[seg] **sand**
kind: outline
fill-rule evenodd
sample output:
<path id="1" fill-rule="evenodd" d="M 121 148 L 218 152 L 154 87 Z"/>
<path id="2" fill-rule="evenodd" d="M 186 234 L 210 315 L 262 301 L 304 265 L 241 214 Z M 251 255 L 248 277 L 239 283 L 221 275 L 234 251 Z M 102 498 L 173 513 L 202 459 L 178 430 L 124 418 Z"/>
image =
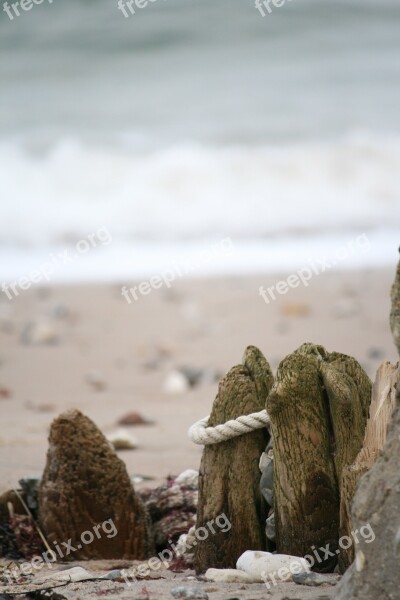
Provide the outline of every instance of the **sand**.
<path id="1" fill-rule="evenodd" d="M 200 466 L 201 449 L 189 441 L 186 430 L 196 420 L 208 414 L 217 390 L 217 382 L 204 383 L 181 393 L 168 394 L 164 390 L 165 380 L 172 371 L 182 365 L 213 369 L 224 373 L 241 359 L 245 346 L 255 344 L 262 350 L 275 370 L 281 359 L 305 341 L 315 342 L 356 357 L 372 377 L 382 360 L 397 361 L 388 322 L 390 289 L 394 272 L 369 270 L 361 272 L 330 272 L 314 278 L 307 287 L 301 286 L 267 304 L 259 295 L 259 287 L 275 284 L 281 277 L 263 275 L 245 278 L 227 278 L 178 281 L 170 288 L 158 289 L 130 304 L 121 296 L 121 285 L 103 285 L 38 288 L 27 291 L 10 302 L 4 296 L 0 302 L 0 492 L 17 485 L 20 477 L 41 473 L 44 467 L 49 425 L 55 416 L 68 408 L 78 408 L 94 420 L 105 433 L 115 431 L 118 418 L 131 411 L 137 411 L 155 424 L 130 428 L 138 443 L 138 449 L 119 452 L 130 473 L 150 478 L 136 486 L 156 485 L 169 475 Z M 268 593 L 262 584 L 209 584 L 199 582 L 212 598 L 333 598 L 334 587 L 306 588 L 293 584 L 282 584 Z M 193 572 L 168 574 L 167 580 L 145 581 L 150 598 L 171 598 L 170 589 L 181 579 L 183 584 L 193 583 Z M 94 584 L 71 584 L 63 597 L 69 598 L 96 595 Z M 32 343 L 38 322 L 42 324 L 37 341 L 55 338 L 54 343 Z M 124 590 L 129 597 L 141 597 L 142 590 Z M 115 586 L 117 597 L 123 597 L 121 586 Z M 96 569 L 95 563 L 84 563 L 85 568 Z"/>
<path id="2" fill-rule="evenodd" d="M 354 355 L 372 377 L 382 360 L 397 360 L 388 322 L 390 288 L 394 274 L 390 271 L 324 273 L 310 281 L 309 287 L 300 286 L 266 304 L 258 292 L 260 284 L 266 287 L 277 282 L 280 277 L 261 275 L 256 277 L 177 281 L 171 288 L 158 289 L 130 304 L 121 296 L 121 285 L 108 285 L 37 288 L 22 293 L 10 302 L 3 294 L 0 306 L 0 387 L 10 392 L 8 399 L 0 392 L 0 492 L 17 485 L 19 477 L 41 473 L 44 466 L 49 425 L 54 417 L 68 408 L 78 408 L 94 420 L 105 433 L 115 431 L 118 418 L 133 410 L 154 421 L 154 425 L 133 427 L 131 431 L 139 443 L 136 450 L 120 452 L 130 473 L 155 478 L 149 483 L 154 486 L 169 474 L 177 474 L 187 468 L 198 468 L 202 449 L 189 442 L 186 429 L 196 420 L 208 414 L 217 390 L 217 382 L 201 384 L 183 393 L 169 394 L 163 390 L 165 380 L 171 371 L 182 365 L 215 369 L 223 373 L 239 362 L 247 344 L 256 344 L 264 353 L 274 370 L 284 356 L 306 341 L 318 342 L 331 351 L 335 350 Z M 58 340 L 55 344 L 27 344 L 27 325 L 44 321 Z M 100 392 L 91 382 L 99 380 Z"/>

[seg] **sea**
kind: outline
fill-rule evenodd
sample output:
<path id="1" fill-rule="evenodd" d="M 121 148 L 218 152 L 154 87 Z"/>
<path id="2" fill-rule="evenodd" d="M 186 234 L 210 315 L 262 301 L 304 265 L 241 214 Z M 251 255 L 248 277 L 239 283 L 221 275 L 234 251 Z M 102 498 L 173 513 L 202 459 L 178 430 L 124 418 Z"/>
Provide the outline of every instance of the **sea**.
<path id="1" fill-rule="evenodd" d="M 391 267 L 397 262 L 400 231 L 400 0 L 289 0 L 257 6 L 250 0 L 137 0 L 132 13 L 122 0 L 45 0 L 18 14 L 0 9 L 0 281 L 13 281 L 52 260 L 52 282 L 117 281 L 150 276 L 193 258 L 190 275 L 235 275 L 289 271 L 329 256 L 338 269 Z M 74 258 L 64 263 L 56 258 L 67 252 Z M 218 245 L 231 251 L 207 252 Z M 193 260 L 202 253 L 208 260 Z"/>

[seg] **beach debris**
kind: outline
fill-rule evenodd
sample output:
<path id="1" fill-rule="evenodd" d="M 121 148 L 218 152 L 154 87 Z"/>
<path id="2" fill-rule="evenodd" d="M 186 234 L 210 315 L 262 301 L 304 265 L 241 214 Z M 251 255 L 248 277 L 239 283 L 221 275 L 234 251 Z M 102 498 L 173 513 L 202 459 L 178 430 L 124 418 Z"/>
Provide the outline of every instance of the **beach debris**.
<path id="1" fill-rule="evenodd" d="M 281 362 L 277 372 L 275 383 L 267 399 L 267 408 L 271 421 L 271 429 L 274 442 L 274 514 L 277 552 L 300 556 L 312 555 L 312 547 L 324 547 L 328 543 L 332 553 L 313 567 L 319 571 L 328 571 L 333 569 L 337 561 L 339 531 L 347 531 L 348 523 L 339 522 L 340 497 L 342 490 L 342 476 L 344 468 L 351 465 L 362 446 L 371 395 L 371 382 L 355 358 L 334 352 L 329 354 L 323 347 L 308 343 L 303 345 Z M 299 444 L 299 431 L 302 439 Z M 326 409 L 329 405 L 329 416 Z"/>
<path id="2" fill-rule="evenodd" d="M 58 343 L 60 338 L 59 334 L 51 320 L 43 318 L 35 321 L 32 321 L 26 324 L 21 333 L 21 343 L 28 345 L 54 345 Z"/>
<path id="3" fill-rule="evenodd" d="M 212 369 L 206 368 L 199 368 L 188 366 L 179 366 L 178 371 L 184 375 L 189 383 L 190 387 L 196 387 L 197 385 L 213 383 L 219 381 L 223 374 L 220 372 Z"/>
<path id="4" fill-rule="evenodd" d="M 131 412 L 126 414 L 118 420 L 118 425 L 123 426 L 149 425 L 154 424 L 154 421 L 149 420 L 143 417 L 140 413 L 136 412 Z"/>
<path id="5" fill-rule="evenodd" d="M 99 392 L 103 391 L 105 390 L 107 386 L 105 380 L 100 372 L 96 370 L 93 370 L 86 374 L 85 379 L 88 384 L 92 387 L 94 391 Z"/>
<path id="6" fill-rule="evenodd" d="M 340 319 L 353 317 L 359 315 L 361 310 L 361 306 L 360 302 L 356 299 L 352 298 L 342 298 L 336 302 L 333 308 L 333 316 Z"/>
<path id="7" fill-rule="evenodd" d="M 188 586 L 180 586 L 171 589 L 170 591 L 171 595 L 175 598 L 191 599 L 208 600 L 209 595 L 200 588 Z"/>
<path id="8" fill-rule="evenodd" d="M 209 568 L 204 575 L 204 579 L 208 581 L 216 582 L 235 583 L 250 583 L 254 580 L 244 571 L 239 569 L 221 569 Z"/>
<path id="9" fill-rule="evenodd" d="M 169 542 L 176 543 L 182 534 L 186 534 L 196 522 L 196 514 L 198 498 L 198 484 L 195 478 L 184 478 L 184 481 L 178 482 L 176 478 L 169 477 L 164 484 L 154 489 L 143 489 L 138 491 L 139 496 L 145 505 L 150 515 L 152 522 L 154 534 L 154 539 L 158 551 L 168 547 Z"/>
<path id="10" fill-rule="evenodd" d="M 303 573 L 293 574 L 292 577 L 293 581 L 297 584 L 311 587 L 315 587 L 323 585 L 327 585 L 334 586 L 340 581 L 341 577 L 340 575 L 335 575 L 329 574 L 329 575 L 312 572 L 301 572 Z"/>
<path id="11" fill-rule="evenodd" d="M 400 581 L 399 559 L 397 545 L 398 533 L 400 529 L 400 473 L 399 466 L 400 444 L 400 405 L 398 401 L 392 418 L 384 447 L 372 468 L 359 480 L 351 508 L 351 518 L 353 531 L 359 531 L 356 552 L 356 559 L 344 575 L 334 600 L 351 600 L 355 598 L 386 598 L 395 599 L 399 597 Z M 397 371 L 397 385 L 400 386 L 400 371 Z"/>
<path id="12" fill-rule="evenodd" d="M 37 476 L 31 476 L 29 477 L 25 477 L 19 480 L 20 485 L 23 493 L 23 497 L 29 509 L 34 516 L 37 517 L 38 509 L 38 500 L 41 477 Z"/>
<path id="13" fill-rule="evenodd" d="M 41 413 L 46 413 L 53 412 L 56 408 L 55 404 L 43 402 L 45 403 L 39 403 L 35 404 L 30 401 L 25 402 L 25 407 L 29 410 L 30 410 Z"/>
<path id="14" fill-rule="evenodd" d="M 300 318 L 309 316 L 311 309 L 309 305 L 304 303 L 298 302 L 296 303 L 293 302 L 289 303 L 285 303 L 282 307 L 280 312 L 282 316 Z"/>
<path id="15" fill-rule="evenodd" d="M 124 463 L 120 460 L 102 433 L 90 419 L 77 410 L 70 410 L 57 417 L 51 425 L 46 465 L 41 481 L 39 497 L 39 508 L 40 522 L 49 544 L 71 539 L 75 542 L 74 550 L 65 556 L 66 560 L 74 559 L 109 558 L 142 559 L 149 558 L 154 551 L 152 530 L 149 517 L 141 500 L 135 493 Z M 82 545 L 79 541 L 83 532 L 91 531 L 91 541 Z M 97 524 L 97 534 L 93 534 L 93 524 Z"/>
<path id="16" fill-rule="evenodd" d="M 225 514 L 231 526 L 229 530 L 220 530 L 197 545 L 195 549 L 195 568 L 197 573 L 204 573 L 209 568 L 234 568 L 238 557 L 249 548 L 264 549 L 266 544 L 264 531 L 267 509 L 259 487 L 260 474 L 258 465 L 260 457 L 270 437 L 265 427 L 233 439 L 204 447 L 199 474 L 199 497 L 196 527 L 199 529 L 218 516 L 217 509 Z M 273 376 L 267 361 L 259 350 L 253 346 L 249 346 L 244 353 L 243 364 L 233 367 L 221 381 L 218 390 L 208 422 L 211 427 L 242 415 L 248 415 L 265 409 L 265 401 L 273 382 Z"/>
<path id="17" fill-rule="evenodd" d="M 9 388 L 4 387 L 0 386 L 0 400 L 4 400 L 9 399 L 11 398 L 12 394 Z"/>
<path id="18" fill-rule="evenodd" d="M 115 450 L 131 450 L 137 448 L 138 444 L 136 437 L 132 436 L 130 432 L 121 428 L 106 435 L 108 441 L 111 443 Z"/>
<path id="19" fill-rule="evenodd" d="M 76 566 L 65 570 L 53 572 L 38 576 L 34 578 L 32 582 L 36 585 L 40 585 L 45 584 L 50 581 L 61 582 L 76 582 L 83 581 L 94 578 L 93 574 L 90 574 L 84 567 Z"/>
<path id="20" fill-rule="evenodd" d="M 185 375 L 178 370 L 172 370 L 167 376 L 164 382 L 163 387 L 163 391 L 168 394 L 181 394 L 186 392 L 191 388 L 189 381 Z"/>
<path id="21" fill-rule="evenodd" d="M 175 482 L 180 485 L 185 485 L 193 488 L 194 489 L 198 489 L 198 484 L 199 472 L 195 470 L 191 469 L 187 469 L 180 474 L 176 477 Z"/>
<path id="22" fill-rule="evenodd" d="M 237 569 L 245 572 L 250 577 L 253 582 L 263 582 L 269 574 L 277 574 L 281 569 L 285 569 L 286 572 L 282 580 L 287 581 L 292 580 L 292 573 L 309 572 L 310 566 L 306 559 L 301 557 L 282 554 L 274 554 L 267 552 L 248 550 L 243 553 L 239 558 L 236 565 Z"/>

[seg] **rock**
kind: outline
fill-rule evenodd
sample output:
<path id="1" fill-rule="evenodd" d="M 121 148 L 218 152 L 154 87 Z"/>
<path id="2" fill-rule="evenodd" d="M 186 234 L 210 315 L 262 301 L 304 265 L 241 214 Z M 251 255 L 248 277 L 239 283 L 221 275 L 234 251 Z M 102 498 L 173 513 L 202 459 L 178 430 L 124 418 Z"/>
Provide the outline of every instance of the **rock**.
<path id="1" fill-rule="evenodd" d="M 208 594 L 204 592 L 199 588 L 192 587 L 180 586 L 170 590 L 171 594 L 174 598 L 195 599 L 199 599 L 208 600 Z"/>
<path id="2" fill-rule="evenodd" d="M 87 383 L 91 386 L 94 390 L 99 392 L 104 390 L 107 386 L 105 381 L 100 372 L 93 370 L 87 374 L 85 378 Z"/>
<path id="3" fill-rule="evenodd" d="M 168 394 L 181 394 L 186 392 L 190 389 L 190 384 L 188 380 L 184 374 L 177 370 L 175 370 L 170 372 L 165 381 L 163 387 L 163 391 Z"/>
<path id="4" fill-rule="evenodd" d="M 281 310 L 281 314 L 286 317 L 308 317 L 311 311 L 309 305 L 304 303 L 288 303 L 284 304 Z"/>
<path id="5" fill-rule="evenodd" d="M 260 489 L 263 496 L 271 508 L 274 504 L 274 497 L 273 490 L 274 474 L 273 459 L 270 457 L 268 457 L 268 462 L 266 462 L 265 467 L 262 474 L 260 482 Z"/>
<path id="6" fill-rule="evenodd" d="M 205 572 L 204 578 L 208 581 L 216 582 L 237 583 L 251 583 L 252 581 L 251 577 L 244 571 L 236 569 L 218 569 L 210 568 Z"/>
<path id="7" fill-rule="evenodd" d="M 179 372 L 184 375 L 188 382 L 191 387 L 206 383 L 213 383 L 217 381 L 221 378 L 222 374 L 218 372 L 211 369 L 206 369 L 198 368 L 187 366 L 182 366 L 178 368 Z"/>
<path id="8" fill-rule="evenodd" d="M 46 465 L 40 486 L 39 499 L 40 524 L 49 544 L 70 540 L 75 550 L 69 552 L 64 548 L 64 560 L 101 559 L 146 559 L 154 554 L 153 538 L 148 514 L 142 502 L 136 495 L 123 462 L 118 457 L 104 436 L 92 421 L 76 409 L 64 413 L 54 420 L 51 426 Z M 87 543 L 81 536 L 88 531 L 94 539 Z"/>
<path id="9" fill-rule="evenodd" d="M 250 576 L 253 582 L 260 582 L 264 581 L 266 576 L 271 575 L 277 575 L 280 569 L 286 568 L 287 572 L 286 576 L 280 578 L 283 580 L 290 580 L 293 573 L 297 573 L 310 570 L 309 564 L 304 558 L 280 554 L 274 554 L 267 552 L 248 550 L 241 555 L 238 560 L 236 565 L 237 569 L 244 571 Z"/>
<path id="10" fill-rule="evenodd" d="M 59 341 L 59 334 L 50 320 L 41 319 L 27 324 L 22 331 L 21 338 L 22 343 L 29 345 L 56 345 Z"/>
<path id="11" fill-rule="evenodd" d="M 118 420 L 118 425 L 123 426 L 149 425 L 155 422 L 145 419 L 140 413 L 132 412 L 125 415 Z"/>
<path id="12" fill-rule="evenodd" d="M 277 541 L 276 540 L 276 533 L 275 520 L 275 516 L 273 512 L 267 519 L 266 522 L 266 528 L 265 530 L 267 539 L 273 542 Z"/>
<path id="13" fill-rule="evenodd" d="M 23 491 L 25 497 L 25 501 L 28 507 L 35 516 L 38 510 L 38 501 L 40 482 L 41 480 L 39 476 L 32 476 L 30 477 L 26 477 L 19 480 L 19 483 Z"/>
<path id="14" fill-rule="evenodd" d="M 314 572 L 303 572 L 301 573 L 292 575 L 292 580 L 297 584 L 313 587 L 324 585 L 328 585 L 335 586 L 340 581 L 341 577 L 337 575 L 325 575 Z"/>
<path id="15" fill-rule="evenodd" d="M 4 387 L 0 387 L 0 400 L 3 400 L 11 398 L 11 392 L 8 388 Z"/>
<path id="16" fill-rule="evenodd" d="M 199 472 L 195 470 L 191 469 L 184 470 L 175 480 L 177 484 L 184 485 L 188 485 L 192 486 L 197 487 L 198 485 Z"/>
<path id="17" fill-rule="evenodd" d="M 35 578 L 32 582 L 36 585 L 40 585 L 45 583 L 49 581 L 66 582 L 75 582 L 84 581 L 95 577 L 82 567 L 77 566 L 63 571 L 54 572 L 43 575 Z"/>
<path id="18" fill-rule="evenodd" d="M 107 435 L 107 440 L 111 443 L 115 450 L 129 450 L 137 448 L 138 443 L 136 439 L 127 431 L 123 429 L 119 429 Z"/>
<path id="19" fill-rule="evenodd" d="M 370 347 L 367 352 L 367 357 L 371 359 L 378 360 L 383 358 L 385 353 L 383 349 L 378 347 Z"/>
<path id="20" fill-rule="evenodd" d="M 357 315 L 360 313 L 361 307 L 359 301 L 351 298 L 342 298 L 334 305 L 333 312 L 334 317 L 339 318 L 349 318 Z"/>
<path id="21" fill-rule="evenodd" d="M 60 302 L 55 304 L 51 307 L 49 312 L 51 317 L 58 318 L 56 319 L 61 319 L 65 318 L 69 316 L 69 311 L 68 307 L 64 304 Z"/>

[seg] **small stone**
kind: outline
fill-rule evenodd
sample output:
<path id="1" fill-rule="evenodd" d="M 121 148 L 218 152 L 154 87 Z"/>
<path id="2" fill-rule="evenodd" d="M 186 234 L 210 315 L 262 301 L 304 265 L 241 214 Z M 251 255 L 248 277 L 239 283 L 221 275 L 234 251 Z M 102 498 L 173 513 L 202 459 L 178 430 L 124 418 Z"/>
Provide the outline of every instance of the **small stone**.
<path id="1" fill-rule="evenodd" d="M 104 579 L 115 581 L 118 580 L 123 579 L 123 575 L 120 569 L 114 569 L 106 574 L 104 577 Z"/>
<path id="2" fill-rule="evenodd" d="M 175 370 L 170 372 L 165 381 L 163 387 L 163 391 L 168 394 L 180 394 L 184 393 L 188 391 L 190 387 L 189 381 L 187 379 L 181 372 Z"/>
<path id="3" fill-rule="evenodd" d="M 65 318 L 69 315 L 69 311 L 67 307 L 62 303 L 56 303 L 51 307 L 50 312 L 50 316 L 60 319 Z"/>
<path id="4" fill-rule="evenodd" d="M 260 482 L 260 490 L 269 506 L 274 506 L 273 482 L 274 484 L 274 472 L 273 461 L 270 457 L 266 465 L 262 474 Z"/>
<path id="5" fill-rule="evenodd" d="M 350 298 L 343 298 L 337 302 L 334 307 L 333 311 L 333 315 L 337 318 L 349 318 L 358 315 L 360 312 L 360 305 L 358 301 Z"/>
<path id="6" fill-rule="evenodd" d="M 21 342 L 28 345 L 53 345 L 58 343 L 59 339 L 59 335 L 54 326 L 51 322 L 44 319 L 28 323 L 24 328 L 21 335 Z"/>
<path id="7" fill-rule="evenodd" d="M 107 387 L 104 379 L 100 373 L 100 372 L 94 370 L 94 371 L 89 372 L 86 376 L 86 382 L 90 385 L 91 385 L 94 390 L 99 392 L 104 390 Z"/>
<path id="8" fill-rule="evenodd" d="M 203 592 L 201 588 L 193 587 L 180 586 L 170 590 L 171 594 L 174 598 L 198 599 L 208 600 L 209 597 L 207 593 Z"/>
<path id="9" fill-rule="evenodd" d="M 107 440 L 111 443 L 115 450 L 129 450 L 137 448 L 138 444 L 137 440 L 127 431 L 123 429 L 119 429 L 107 435 Z"/>
<path id="10" fill-rule="evenodd" d="M 11 396 L 12 395 L 10 390 L 8 388 L 4 387 L 0 387 L 0 399 L 9 399 Z"/>
<path id="11" fill-rule="evenodd" d="M 363 571 L 366 563 L 366 559 L 364 553 L 360 550 L 356 552 L 355 561 L 355 567 L 357 572 L 359 572 Z"/>
<path id="12" fill-rule="evenodd" d="M 367 358 L 377 360 L 385 358 L 384 357 L 384 353 L 383 349 L 376 347 L 370 347 L 367 352 Z"/>
<path id="13" fill-rule="evenodd" d="M 187 366 L 182 366 L 177 370 L 185 376 L 191 387 L 194 387 L 201 384 L 213 383 L 220 380 L 222 374 L 211 369 L 206 369 L 198 368 Z"/>
<path id="14" fill-rule="evenodd" d="M 85 581 L 94 577 L 84 568 L 78 566 L 62 571 L 46 574 L 34 579 L 32 583 L 39 585 L 46 582 L 50 580 L 60 582 L 74 582 Z"/>
<path id="15" fill-rule="evenodd" d="M 265 529 L 267 539 L 271 541 L 275 542 L 276 536 L 275 516 L 273 512 L 266 520 L 266 531 Z"/>
<path id="16" fill-rule="evenodd" d="M 190 486 L 197 487 L 198 485 L 199 472 L 195 470 L 191 469 L 186 469 L 188 470 L 183 471 L 175 480 L 176 483 Z"/>
<path id="17" fill-rule="evenodd" d="M 218 569 L 210 568 L 205 572 L 204 578 L 208 581 L 218 582 L 235 583 L 252 583 L 252 578 L 244 571 L 236 569 Z"/>
<path id="18" fill-rule="evenodd" d="M 297 570 L 306 571 L 310 570 L 309 564 L 304 558 L 281 554 L 274 554 L 267 552 L 249 550 L 244 552 L 239 558 L 236 564 L 237 569 L 245 571 L 251 578 L 253 582 L 260 582 L 264 581 L 265 577 L 270 574 L 276 574 L 282 567 L 286 567 L 289 571 L 287 577 L 281 580 L 287 581 L 291 579 L 292 575 L 291 571 Z"/>
<path id="19" fill-rule="evenodd" d="M 153 421 L 148 420 L 143 417 L 140 413 L 132 412 L 125 415 L 118 420 L 118 425 L 125 426 L 148 425 L 153 424 Z"/>
<path id="20" fill-rule="evenodd" d="M 340 581 L 341 577 L 337 575 L 324 575 L 319 573 L 313 572 L 304 572 L 300 573 L 291 575 L 294 582 L 299 585 L 303 585 L 313 587 L 324 585 L 329 585 L 334 586 Z"/>
<path id="21" fill-rule="evenodd" d="M 284 304 L 281 310 L 281 314 L 286 317 L 306 317 L 311 313 L 310 308 L 308 304 L 302 303 L 288 303 Z"/>

